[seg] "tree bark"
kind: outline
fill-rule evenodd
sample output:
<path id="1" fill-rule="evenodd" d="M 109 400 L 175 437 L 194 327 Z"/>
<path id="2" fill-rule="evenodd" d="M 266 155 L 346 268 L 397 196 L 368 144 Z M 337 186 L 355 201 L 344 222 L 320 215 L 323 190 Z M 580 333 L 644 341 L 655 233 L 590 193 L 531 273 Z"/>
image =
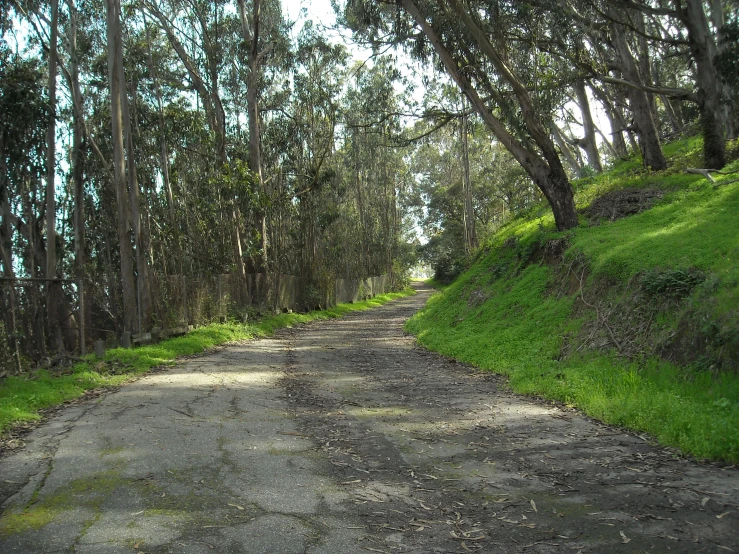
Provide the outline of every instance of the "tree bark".
<path id="1" fill-rule="evenodd" d="M 636 128 L 644 166 L 656 170 L 663 170 L 668 166 L 662 150 L 652 107 L 646 92 L 634 87 L 629 87 L 627 92 Z M 623 73 L 627 80 L 637 84 L 641 84 L 638 68 L 625 38 L 625 28 L 621 25 L 615 23 L 611 24 L 611 34 L 613 45 L 619 59 Z"/>
<path id="2" fill-rule="evenodd" d="M 527 92 L 518 85 L 514 86 L 517 97 L 522 98 L 522 109 L 527 127 L 540 149 L 544 144 L 546 149 L 543 153 L 546 161 L 542 160 L 539 155 L 527 149 L 509 133 L 501 121 L 490 111 L 467 79 L 461 72 L 456 62 L 433 28 L 421 13 L 413 0 L 400 0 L 400 3 L 422 29 L 450 75 L 470 101 L 487 126 L 504 146 L 523 167 L 548 200 L 553 212 L 556 226 L 561 231 L 577 226 L 578 218 L 574 203 L 574 193 L 551 140 L 538 123 L 530 100 L 526 100 Z M 495 64 L 501 68 L 502 73 L 509 74 L 509 70 L 481 32 L 472 33 L 483 44 L 487 44 L 486 48 Z M 464 9 L 454 1 L 460 15 L 464 15 Z M 513 84 L 518 81 L 513 77 Z"/>
<path id="3" fill-rule="evenodd" d="M 77 46 L 77 39 L 78 17 L 74 4 L 74 0 L 67 0 L 69 15 L 69 34 L 68 38 L 70 65 L 70 93 L 73 98 L 73 134 L 72 157 L 72 174 L 74 205 L 74 236 L 75 276 L 81 283 L 85 278 L 85 255 L 84 176 L 86 159 L 85 130 L 85 123 L 83 117 L 83 100 L 79 85 L 79 66 Z M 85 286 L 78 290 L 80 308 L 78 316 L 80 351 L 83 355 L 86 350 L 86 330 L 89 322 Z"/>
<path id="4" fill-rule="evenodd" d="M 474 209 L 472 198 L 472 189 L 470 175 L 468 129 L 468 114 L 465 112 L 460 121 L 460 133 L 462 153 L 463 175 L 464 220 L 465 228 L 465 248 L 468 255 L 478 246 L 477 239 Z"/>
<path id="5" fill-rule="evenodd" d="M 123 128 L 121 71 L 119 65 L 122 58 L 122 41 L 120 23 L 120 0 L 107 0 L 108 77 L 110 90 L 112 137 L 114 159 L 113 164 L 113 175 L 116 194 L 118 222 L 117 228 L 120 252 L 121 276 L 123 308 L 123 331 L 133 332 L 137 327 L 136 293 L 134 279 L 133 258 L 129 222 L 129 201 L 127 192 Z"/>
<path id="6" fill-rule="evenodd" d="M 261 133 L 259 111 L 259 94 L 258 87 L 260 71 L 260 62 L 262 55 L 259 49 L 261 7 L 260 0 L 252 0 L 251 26 L 248 19 L 244 0 L 238 0 L 239 11 L 243 34 L 249 48 L 247 87 L 247 103 L 249 138 L 249 161 L 250 168 L 257 178 L 259 186 L 264 194 L 269 194 L 265 186 L 262 171 L 261 146 Z M 266 210 L 262 207 L 257 213 L 262 241 L 262 248 L 261 263 L 263 271 L 268 272 L 268 250 L 267 217 Z"/>
<path id="7" fill-rule="evenodd" d="M 120 89 L 124 139 L 127 167 L 126 171 L 131 211 L 131 222 L 135 247 L 138 312 L 137 329 L 139 333 L 145 332 L 151 328 L 152 306 L 151 287 L 149 275 L 149 267 L 142 229 L 140 194 L 131 126 L 131 118 L 123 61 L 122 47 L 118 52 L 119 58 L 118 63 L 119 78 L 122 85 Z"/>
<path id="8" fill-rule="evenodd" d="M 160 169 L 165 193 L 167 200 L 167 209 L 171 238 L 174 249 L 175 260 L 174 266 L 178 268 L 179 274 L 183 274 L 183 263 L 179 232 L 177 225 L 172 187 L 170 182 L 169 159 L 167 144 L 166 124 L 164 114 L 161 90 L 158 76 L 151 49 L 151 36 L 147 18 L 144 11 L 144 22 L 146 38 L 147 58 L 154 86 L 159 122 L 161 147 L 160 152 Z"/>
<path id="9" fill-rule="evenodd" d="M 603 171 L 597 146 L 595 125 L 594 124 L 586 89 L 585 82 L 581 80 L 576 82 L 574 86 L 578 103 L 582 114 L 584 134 L 583 145 L 588 158 L 588 163 L 595 171 L 599 173 Z"/>
<path id="10" fill-rule="evenodd" d="M 569 146 L 562 132 L 557 125 L 553 121 L 552 126 L 552 135 L 563 156 L 575 173 L 579 173 L 582 167 L 577 158 L 569 147 Z"/>
<path id="11" fill-rule="evenodd" d="M 13 268 L 13 259 L 12 242 L 13 226 L 11 222 L 11 208 L 8 195 L 7 170 L 5 162 L 5 153 L 2 134 L 0 132 L 0 215 L 2 219 L 0 223 L 0 259 L 3 265 L 3 275 L 11 279 L 15 279 L 15 272 Z M 13 341 L 13 356 L 17 373 L 21 373 L 22 369 L 16 317 L 17 299 L 14 282 L 8 282 L 9 300 L 8 327 L 6 331 Z"/>
<path id="12" fill-rule="evenodd" d="M 57 275 L 56 224 L 55 174 L 56 166 L 56 96 L 58 25 L 58 0 L 51 0 L 51 23 L 48 59 L 49 71 L 48 87 L 49 121 L 47 132 L 46 189 L 46 252 L 47 256 L 45 272 L 48 279 L 55 279 Z M 50 347 L 52 351 L 59 353 L 64 352 L 64 338 L 62 332 L 63 321 L 60 317 L 61 298 L 63 290 L 60 282 L 48 281 L 46 288 L 47 292 L 46 305 Z"/>
<path id="13" fill-rule="evenodd" d="M 725 123 L 718 78 L 713 62 L 716 54 L 716 46 L 713 41 L 705 12 L 702 0 L 687 0 L 684 7 L 681 0 L 674 0 L 678 15 L 687 30 L 691 53 L 696 65 L 696 83 L 698 90 L 698 103 L 700 110 L 700 120 L 704 143 L 704 167 L 710 169 L 721 169 L 726 163 L 725 132 Z"/>
<path id="14" fill-rule="evenodd" d="M 717 54 L 721 54 L 725 50 L 726 46 L 724 38 L 725 34 L 723 30 L 726 21 L 723 4 L 722 0 L 710 0 L 710 15 L 712 24 L 716 30 L 715 41 Z M 726 102 L 723 107 L 724 120 L 726 125 L 726 134 L 728 138 L 732 140 L 736 138 L 735 115 L 735 111 L 733 106 L 730 102 Z M 732 89 L 726 83 L 720 82 L 721 89 L 723 98 L 732 98 Z"/>

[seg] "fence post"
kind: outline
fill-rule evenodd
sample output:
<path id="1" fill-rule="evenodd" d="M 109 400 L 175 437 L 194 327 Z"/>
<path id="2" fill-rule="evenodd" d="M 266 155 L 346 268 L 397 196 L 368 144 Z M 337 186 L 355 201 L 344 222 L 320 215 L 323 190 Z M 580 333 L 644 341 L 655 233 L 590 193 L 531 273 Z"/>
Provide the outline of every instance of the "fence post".
<path id="1" fill-rule="evenodd" d="M 183 273 L 182 278 L 182 295 L 183 301 L 184 321 L 184 325 L 188 325 L 189 320 L 188 316 L 187 301 L 187 290 L 186 277 Z"/>
<path id="2" fill-rule="evenodd" d="M 79 330 L 80 351 L 80 355 L 83 356 L 86 354 L 86 340 L 85 317 L 84 287 L 84 279 L 80 278 L 78 281 L 78 296 L 79 318 L 78 326 Z"/>

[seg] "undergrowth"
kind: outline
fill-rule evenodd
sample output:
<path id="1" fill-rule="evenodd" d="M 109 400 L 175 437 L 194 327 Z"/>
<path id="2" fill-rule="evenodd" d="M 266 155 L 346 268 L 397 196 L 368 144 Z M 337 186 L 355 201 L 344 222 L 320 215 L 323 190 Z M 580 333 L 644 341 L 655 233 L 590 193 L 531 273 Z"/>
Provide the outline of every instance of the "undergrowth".
<path id="1" fill-rule="evenodd" d="M 699 458 L 739 462 L 739 237 L 736 215 L 739 211 L 739 184 L 730 182 L 736 176 L 721 176 L 714 185 L 701 177 L 683 173 L 700 155 L 700 140 L 690 139 L 665 148 L 672 161 L 671 169 L 660 174 L 643 171 L 636 162 L 623 162 L 610 172 L 575 183 L 578 208 L 583 212 L 596 198 L 621 188 L 659 188 L 665 194 L 652 206 L 638 214 L 611 221 L 586 221 L 583 216 L 581 226 L 565 233 L 555 232 L 551 215 L 541 205 L 509 223 L 484 248 L 473 266 L 434 298 L 406 326 L 422 344 L 440 353 L 507 376 L 513 391 L 565 402 L 605 422 L 650 434 L 662 443 Z M 635 303 L 648 304 L 641 322 L 631 309 Z M 565 245 L 555 252 L 554 260 L 548 257 L 549 245 Z M 629 336 L 629 326 L 644 336 Z M 739 161 L 725 169 L 739 170 Z"/>
<path id="2" fill-rule="evenodd" d="M 8 377 L 0 381 L 0 434 L 15 425 L 40 419 L 41 411 L 80 397 L 88 390 L 120 385 L 133 379 L 154 367 L 172 364 L 179 357 L 197 354 L 222 344 L 247 340 L 272 334 L 275 330 L 315 321 L 341 317 L 350 312 L 366 310 L 414 293 L 410 290 L 379 295 L 375 298 L 351 304 L 340 304 L 327 310 L 310 312 L 305 314 L 287 313 L 265 318 L 253 323 L 219 323 L 198 328 L 183 336 L 163 341 L 157 344 L 131 349 L 113 349 L 106 352 L 104 359 L 99 360 L 92 354 L 61 374 L 43 369 L 25 375 Z"/>

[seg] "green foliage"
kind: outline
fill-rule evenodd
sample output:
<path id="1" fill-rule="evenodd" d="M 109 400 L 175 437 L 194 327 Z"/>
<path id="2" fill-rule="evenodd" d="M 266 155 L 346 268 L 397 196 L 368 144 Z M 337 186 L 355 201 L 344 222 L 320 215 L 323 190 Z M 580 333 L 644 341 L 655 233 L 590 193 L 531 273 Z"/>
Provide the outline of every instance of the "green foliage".
<path id="1" fill-rule="evenodd" d="M 208 325 L 194 330 L 186 335 L 164 341 L 158 344 L 132 349 L 115 349 L 107 351 L 104 360 L 98 360 L 92 355 L 88 355 L 83 362 L 77 364 L 67 372 L 60 374 L 42 370 L 27 375 L 7 377 L 0 382 L 0 433 L 17 424 L 40 419 L 42 410 L 79 397 L 87 390 L 120 385 L 144 373 L 153 367 L 171 364 L 179 357 L 201 353 L 218 345 L 270 335 L 278 329 L 314 321 L 340 317 L 352 311 L 362 311 L 411 294 L 412 289 L 399 292 L 379 295 L 372 299 L 352 304 L 340 304 L 327 310 L 310 312 L 305 314 L 283 314 L 266 318 L 252 324 L 229 323 Z"/>
<path id="2" fill-rule="evenodd" d="M 512 221 L 493 237 L 481 258 L 407 323 L 407 329 L 417 335 L 419 342 L 443 354 L 510 377 L 510 386 L 517 392 L 563 401 L 603 421 L 654 435 L 662 444 L 675 446 L 697 457 L 739 462 L 739 375 L 734 371 L 718 371 L 739 359 L 739 244 L 735 215 L 739 212 L 739 183 L 713 186 L 701 179 L 672 170 L 658 175 L 640 171 L 634 175 L 621 166 L 612 172 L 578 183 L 578 205 L 583 208 L 602 193 L 621 187 L 663 186 L 668 192 L 657 205 L 640 214 L 593 226 L 583 225 L 565 234 L 552 232 L 551 217 L 534 211 Z M 693 349 L 703 356 L 687 367 L 652 357 L 623 358 L 614 351 L 579 351 L 571 346 L 581 332 L 585 322 L 594 320 L 595 313 L 579 300 L 579 287 L 558 295 L 563 277 L 557 271 L 585 261 L 591 274 L 584 284 L 586 294 L 603 296 L 604 287 L 627 291 L 636 276 L 646 296 L 663 298 L 672 307 L 658 323 L 677 336 L 674 348 Z M 541 245 L 564 236 L 570 241 L 561 266 L 542 263 Z M 676 157 L 689 158 L 700 146 L 699 141 L 685 141 L 671 150 Z"/>
<path id="3" fill-rule="evenodd" d="M 732 100 L 735 104 L 739 103 L 739 12 L 736 11 L 730 14 L 729 20 L 721 30 L 722 34 L 722 51 L 714 57 L 714 63 L 720 78 L 724 83 L 728 85 L 733 94 Z"/>
<path id="4" fill-rule="evenodd" d="M 696 285 L 705 280 L 705 275 L 699 271 L 676 268 L 664 270 L 654 269 L 650 270 L 642 277 L 641 282 L 642 289 L 651 296 L 686 297 Z"/>

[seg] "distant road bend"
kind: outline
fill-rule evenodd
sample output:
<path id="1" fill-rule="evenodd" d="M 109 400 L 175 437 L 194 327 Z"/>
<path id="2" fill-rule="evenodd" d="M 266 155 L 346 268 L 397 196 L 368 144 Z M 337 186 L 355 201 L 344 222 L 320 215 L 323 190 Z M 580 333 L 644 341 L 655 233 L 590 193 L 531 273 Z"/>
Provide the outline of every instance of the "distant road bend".
<path id="1" fill-rule="evenodd" d="M 232 346 L 151 374 L 116 391 L 68 408 L 27 436 L 27 447 L 0 460 L 0 554 L 246 553 L 325 554 L 374 552 L 397 553 L 530 553 L 739 552 L 739 480 L 736 469 L 682 460 L 638 437 L 584 418 L 575 412 L 510 394 L 501 379 L 420 349 L 402 330 L 402 323 L 424 304 L 431 291 L 419 286 L 419 294 L 373 310 L 281 332 L 272 338 Z"/>

